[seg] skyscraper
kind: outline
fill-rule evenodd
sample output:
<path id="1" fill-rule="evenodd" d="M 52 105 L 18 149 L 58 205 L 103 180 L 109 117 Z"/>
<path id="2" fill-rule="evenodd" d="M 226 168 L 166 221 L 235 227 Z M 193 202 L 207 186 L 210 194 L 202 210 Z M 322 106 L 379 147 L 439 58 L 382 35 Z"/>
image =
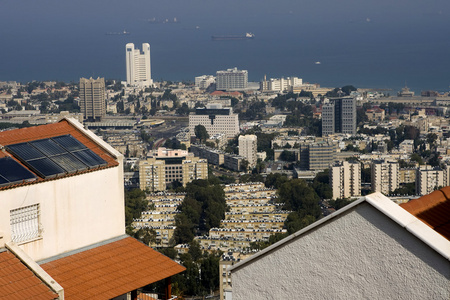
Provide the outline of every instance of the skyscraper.
<path id="1" fill-rule="evenodd" d="M 135 49 L 134 44 L 129 42 L 126 46 L 126 64 L 127 84 L 133 86 L 148 87 L 153 84 L 151 77 L 150 50 L 150 46 L 147 42 L 142 44 L 142 54 L 139 49 Z"/>
<path id="2" fill-rule="evenodd" d="M 361 166 L 359 162 L 354 162 L 343 161 L 337 162 L 334 165 L 330 166 L 329 172 L 330 176 L 330 185 L 332 189 L 332 199 L 343 199 L 351 197 L 360 196 L 361 194 Z"/>
<path id="3" fill-rule="evenodd" d="M 102 117 L 104 117 L 106 113 L 105 92 L 105 83 L 104 78 L 100 78 L 94 79 L 91 77 L 90 79 L 82 78 L 80 80 L 79 89 L 80 103 L 81 111 L 85 120 L 90 121 L 101 121 Z"/>
<path id="4" fill-rule="evenodd" d="M 326 136 L 335 133 L 356 134 L 356 99 L 352 97 L 346 97 L 342 98 L 338 98 L 330 99 L 328 103 L 323 106 L 322 111 L 322 136 Z"/>

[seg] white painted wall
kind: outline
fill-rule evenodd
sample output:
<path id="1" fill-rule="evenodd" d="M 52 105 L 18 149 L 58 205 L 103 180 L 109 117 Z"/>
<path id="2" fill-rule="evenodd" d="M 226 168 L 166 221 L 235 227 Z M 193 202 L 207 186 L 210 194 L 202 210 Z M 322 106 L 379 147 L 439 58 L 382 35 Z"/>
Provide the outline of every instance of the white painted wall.
<path id="1" fill-rule="evenodd" d="M 294 239 L 280 247 L 232 271 L 233 293 L 233 300 L 266 299 L 450 299 L 450 262 L 403 228 L 367 203 L 362 203 L 351 210 L 307 232 L 299 238 Z"/>
<path id="2" fill-rule="evenodd" d="M 11 241 L 10 210 L 39 203 L 41 210 L 42 238 L 35 241 L 19 245 L 33 260 L 37 261 L 121 235 L 125 233 L 124 196 L 122 158 L 120 155 L 119 160 L 119 166 L 83 174 L 21 187 L 0 191 L 1 208 L 0 213 L 0 229 L 4 234 L 4 242 Z"/>

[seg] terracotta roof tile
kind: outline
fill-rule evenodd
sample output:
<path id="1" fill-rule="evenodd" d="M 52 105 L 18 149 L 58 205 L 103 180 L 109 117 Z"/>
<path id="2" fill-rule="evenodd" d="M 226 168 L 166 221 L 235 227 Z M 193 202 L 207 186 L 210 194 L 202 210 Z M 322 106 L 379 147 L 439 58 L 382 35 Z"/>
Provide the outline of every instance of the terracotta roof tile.
<path id="1" fill-rule="evenodd" d="M 40 266 L 64 288 L 65 298 L 69 300 L 74 299 L 88 299 L 93 297 L 97 299 L 109 299 L 123 294 L 182 272 L 185 268 L 158 252 L 131 237 L 127 237 L 120 240 L 43 264 Z"/>
<path id="2" fill-rule="evenodd" d="M 79 173 L 84 173 L 106 168 L 117 166 L 119 163 L 101 147 L 81 131 L 64 119 L 57 123 L 24 128 L 20 129 L 4 131 L 0 132 L 0 145 L 5 146 L 26 142 L 69 134 L 79 141 L 107 162 L 107 166 L 97 168 L 93 170 L 85 171 Z M 41 182 L 45 180 L 41 178 L 36 174 L 39 180 L 23 183 L 5 186 L 0 189 L 6 189 L 19 186 Z M 0 157 L 10 156 L 14 158 L 14 157 L 5 151 L 0 151 Z M 78 174 L 70 174 L 62 177 L 75 176 Z M 48 179 L 45 181 L 52 180 L 56 180 L 54 179 Z"/>
<path id="3" fill-rule="evenodd" d="M 57 299 L 58 295 L 55 293 L 44 283 L 13 254 L 9 250 L 0 252 L 0 299 Z"/>
<path id="4" fill-rule="evenodd" d="M 449 240 L 450 240 L 450 185 L 439 190 L 433 192 L 429 194 L 400 205 L 403 208 L 439 233 Z"/>

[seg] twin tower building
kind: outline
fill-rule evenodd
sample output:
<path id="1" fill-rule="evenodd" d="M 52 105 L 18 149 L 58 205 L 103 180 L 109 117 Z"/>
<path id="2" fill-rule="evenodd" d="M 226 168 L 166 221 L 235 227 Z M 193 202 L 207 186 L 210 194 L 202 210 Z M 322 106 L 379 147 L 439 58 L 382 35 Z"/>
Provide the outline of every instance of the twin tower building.
<path id="1" fill-rule="evenodd" d="M 106 114 L 106 102 L 105 83 L 104 78 L 91 79 L 81 78 L 79 87 L 80 91 L 80 105 L 84 120 L 91 122 L 99 122 Z M 143 88 L 153 86 L 153 81 L 151 77 L 150 46 L 148 43 L 142 43 L 142 53 L 139 49 L 135 49 L 133 42 L 126 44 L 126 71 L 127 85 Z"/>

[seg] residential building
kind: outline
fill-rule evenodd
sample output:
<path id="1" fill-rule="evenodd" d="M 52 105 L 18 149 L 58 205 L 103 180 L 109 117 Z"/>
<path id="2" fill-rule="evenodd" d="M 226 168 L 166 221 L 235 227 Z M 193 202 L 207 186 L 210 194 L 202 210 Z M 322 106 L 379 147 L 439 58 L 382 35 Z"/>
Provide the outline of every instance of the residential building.
<path id="1" fill-rule="evenodd" d="M 256 166 L 257 158 L 257 136 L 255 135 L 240 135 L 238 140 L 239 146 L 239 155 L 245 157 L 249 163 L 249 167 L 253 168 L 254 167 Z"/>
<path id="2" fill-rule="evenodd" d="M 434 167 L 427 165 L 423 165 L 425 166 L 421 166 L 417 169 L 416 178 L 416 195 L 425 195 L 430 193 L 439 188 L 444 186 L 444 176 L 444 170 L 438 167 Z"/>
<path id="3" fill-rule="evenodd" d="M 330 168 L 330 183 L 332 190 L 332 196 L 334 200 L 339 198 L 342 199 L 359 196 L 361 195 L 361 164 L 358 162 L 341 161 L 343 162 L 337 162 L 332 166 Z"/>
<path id="4" fill-rule="evenodd" d="M 329 99 L 329 102 L 322 107 L 322 135 L 325 136 L 330 135 L 336 133 L 351 134 L 352 135 L 356 134 L 356 99 L 352 97 L 346 97 L 342 98 L 333 98 Z"/>
<path id="5" fill-rule="evenodd" d="M 213 104 L 205 106 L 207 108 L 197 108 L 195 112 L 189 115 L 189 131 L 191 136 L 195 136 L 195 127 L 198 125 L 203 125 L 206 129 L 209 135 L 212 136 L 216 134 L 224 133 L 229 138 L 234 136 L 239 133 L 239 121 L 238 114 L 233 113 L 233 109 L 230 107 L 223 107 L 219 104 Z"/>
<path id="6" fill-rule="evenodd" d="M 161 147 L 156 150 L 147 158 L 139 162 L 139 167 L 140 187 L 142 190 L 157 191 L 164 191 L 168 185 L 174 182 L 178 182 L 184 186 L 193 180 L 200 179 L 208 179 L 207 160 L 196 157 L 191 153 L 189 153 L 185 150 L 172 150 Z"/>
<path id="7" fill-rule="evenodd" d="M 0 198 L 2 202 L 0 209 L 0 270 L 0 299 L 115 299 L 137 298 L 138 289 L 166 278 L 166 297 L 170 297 L 170 277 L 184 270 L 180 265 L 125 234 L 125 216 L 123 174 L 123 156 L 102 140 L 73 119 L 63 119 L 58 123 L 0 132 Z"/>
<path id="8" fill-rule="evenodd" d="M 386 161 L 374 160 L 371 165 L 371 186 L 373 192 L 379 192 L 387 195 L 391 193 L 399 187 L 400 180 L 399 175 L 399 162 Z"/>
<path id="9" fill-rule="evenodd" d="M 230 267 L 232 278 L 232 300 L 273 299 L 296 299 L 300 298 L 313 299 L 448 299 L 450 295 L 449 285 L 450 273 L 450 246 L 448 225 L 450 186 L 430 195 L 414 200 L 400 206 L 380 193 L 375 193 L 362 198 L 253 255 Z"/>
<path id="10" fill-rule="evenodd" d="M 239 91 L 246 90 L 248 86 L 248 70 L 238 70 L 236 67 L 231 69 L 223 70 L 216 72 L 216 90 L 233 91 Z"/>
<path id="11" fill-rule="evenodd" d="M 151 77 L 150 45 L 147 43 L 142 43 L 142 54 L 139 49 L 135 49 L 134 43 L 127 43 L 126 46 L 126 70 L 127 84 L 131 86 L 148 87 L 153 85 L 153 81 Z"/>
<path id="12" fill-rule="evenodd" d="M 104 78 L 100 78 L 94 79 L 91 77 L 90 79 L 82 78 L 80 80 L 79 88 L 80 104 L 81 112 L 85 120 L 89 122 L 101 121 L 106 114 L 106 108 L 105 83 Z"/>

